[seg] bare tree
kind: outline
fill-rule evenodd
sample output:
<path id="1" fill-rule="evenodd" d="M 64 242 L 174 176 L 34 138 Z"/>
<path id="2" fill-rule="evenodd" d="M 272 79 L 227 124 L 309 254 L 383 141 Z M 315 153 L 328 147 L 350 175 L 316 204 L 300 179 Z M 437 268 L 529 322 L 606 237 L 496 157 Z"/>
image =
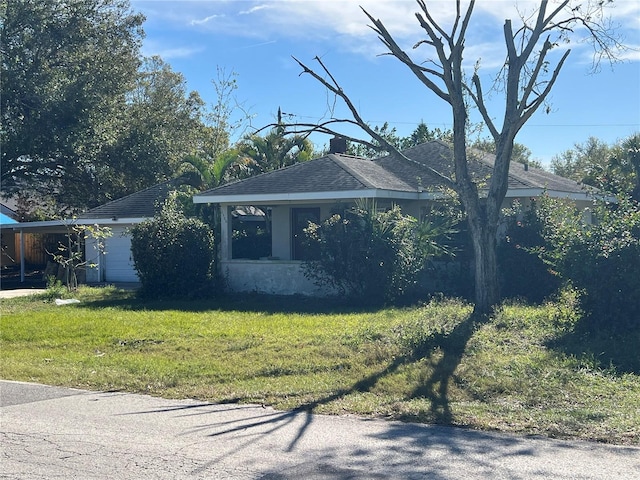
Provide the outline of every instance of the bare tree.
<path id="1" fill-rule="evenodd" d="M 605 1 L 579 2 L 564 0 L 552 6 L 543 0 L 532 15 L 521 14 L 516 30 L 509 19 L 505 20 L 503 28 L 506 58 L 497 82 L 492 86 L 504 96 L 503 118 L 495 118 L 490 115 L 478 70 L 467 76 L 463 67 L 465 41 L 473 16 L 475 1 L 471 0 L 465 8 L 457 0 L 455 18 L 450 28 L 446 29 L 434 18 L 425 0 L 417 0 L 419 10 L 415 15 L 426 37 L 415 44 L 414 49 L 428 48 L 431 56 L 427 62 L 416 60 L 403 50 L 382 22 L 363 10 L 370 21 L 370 26 L 388 50 L 387 54 L 393 56 L 407 66 L 419 81 L 438 98 L 450 105 L 453 119 L 453 157 L 455 175 L 450 178 L 432 169 L 441 182 L 456 192 L 466 212 L 475 256 L 475 308 L 478 313 L 487 313 L 500 300 L 496 252 L 496 238 L 501 207 L 507 191 L 508 172 L 517 133 L 538 109 L 544 105 L 571 50 L 567 48 L 556 61 L 549 54 L 554 48 L 580 34 L 593 43 L 595 55 L 593 68 L 597 67 L 602 59 L 615 60 L 617 50 L 623 46 L 612 34 L 613 30 L 603 11 Z M 290 133 L 318 132 L 336 135 L 340 125 L 356 125 L 377 141 L 390 153 L 407 159 L 364 121 L 347 94 L 319 57 L 315 57 L 320 69 L 316 71 L 296 59 L 303 73 L 311 76 L 347 105 L 353 118 L 331 119 L 319 124 L 285 124 Z M 467 131 L 469 106 L 477 108 L 495 144 L 495 161 L 492 173 L 482 191 L 467 167 L 472 159 L 468 150 Z M 376 148 L 371 143 L 347 136 L 346 138 Z"/>

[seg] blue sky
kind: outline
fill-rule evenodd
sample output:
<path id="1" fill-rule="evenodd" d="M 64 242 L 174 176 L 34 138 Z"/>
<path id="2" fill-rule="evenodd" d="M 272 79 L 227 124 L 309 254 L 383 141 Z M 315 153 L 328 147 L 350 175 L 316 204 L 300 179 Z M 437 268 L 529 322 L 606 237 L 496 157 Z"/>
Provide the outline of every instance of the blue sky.
<path id="1" fill-rule="evenodd" d="M 381 20 L 402 46 L 416 53 L 415 59 L 428 60 L 428 50 L 423 48 L 413 51 L 410 47 L 424 37 L 414 15 L 419 6 L 411 0 L 262 0 L 202 0 L 198 1 L 132 0 L 133 9 L 146 14 L 143 54 L 160 56 L 185 77 L 190 90 L 197 90 L 208 104 L 216 103 L 216 94 L 212 83 L 219 69 L 237 74 L 238 88 L 235 96 L 253 116 L 251 126 L 258 128 L 274 121 L 278 107 L 293 120 L 316 122 L 332 115 L 346 117 L 345 109 L 328 97 L 323 87 L 308 75 L 302 75 L 292 56 L 315 68 L 313 57 L 319 56 L 371 125 L 380 125 L 386 121 L 402 135 L 408 135 L 421 120 L 432 128 L 450 128 L 451 121 L 450 107 L 429 91 L 395 58 L 382 55 L 384 48 L 371 29 L 359 5 Z M 515 139 L 530 148 L 534 158 L 546 163 L 554 156 L 593 136 L 610 143 L 640 131 L 640 0 L 616 0 L 615 7 L 608 9 L 616 31 L 630 48 L 619 54 L 623 61 L 612 66 L 605 62 L 596 74 L 592 73 L 592 48 L 576 41 L 558 48 L 553 58 L 558 58 L 563 49 L 570 47 L 572 51 L 550 96 L 550 113 L 537 112 Z M 513 1 L 479 0 L 466 44 L 465 62 L 470 72 L 478 59 L 485 90 L 489 88 L 505 55 L 502 28 L 505 18 L 511 18 L 515 26 L 519 17 Z M 445 25 L 452 17 L 454 0 L 427 1 L 436 17 Z M 495 94 L 489 105 L 497 118 L 502 110 L 500 94 Z M 518 1 L 520 13 L 530 11 L 535 1 Z M 314 142 L 322 147 L 329 139 L 314 137 Z"/>

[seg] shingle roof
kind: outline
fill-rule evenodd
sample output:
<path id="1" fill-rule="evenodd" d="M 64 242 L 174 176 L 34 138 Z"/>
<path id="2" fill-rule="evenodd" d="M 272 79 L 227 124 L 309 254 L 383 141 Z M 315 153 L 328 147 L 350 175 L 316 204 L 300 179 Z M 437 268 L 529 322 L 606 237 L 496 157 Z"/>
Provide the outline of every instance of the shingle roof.
<path id="1" fill-rule="evenodd" d="M 198 195 L 208 195 L 211 191 L 218 195 L 237 195 L 249 192 L 253 194 L 270 193 L 301 193 L 306 192 L 329 191 L 356 190 L 370 188 L 362 179 L 344 170 L 344 162 L 339 160 L 339 155 L 331 154 L 315 160 L 301 163 L 221 186 Z M 356 157 L 351 157 L 355 163 L 362 163 L 363 160 Z"/>
<path id="2" fill-rule="evenodd" d="M 156 212 L 156 205 L 166 199 L 170 191 L 176 189 L 175 180 L 169 180 L 146 189 L 115 200 L 87 211 L 77 217 L 81 219 L 118 218 L 149 218 L 154 216 Z"/>
<path id="3" fill-rule="evenodd" d="M 353 192 L 368 190 L 383 190 L 391 192 L 416 192 L 433 189 L 441 184 L 439 180 L 425 165 L 451 178 L 454 170 L 451 148 L 445 142 L 433 141 L 407 149 L 403 152 L 411 161 L 389 155 L 372 160 L 341 154 L 330 154 L 323 157 L 218 187 L 196 195 L 206 202 L 205 197 L 231 197 L 288 194 Z M 510 193 L 517 195 L 517 191 L 546 189 L 571 194 L 584 194 L 584 188 L 576 182 L 536 168 L 525 169 L 523 164 L 511 162 L 508 181 Z M 490 177 L 495 156 L 474 150 L 469 163 L 469 169 L 473 177 L 479 180 Z"/>

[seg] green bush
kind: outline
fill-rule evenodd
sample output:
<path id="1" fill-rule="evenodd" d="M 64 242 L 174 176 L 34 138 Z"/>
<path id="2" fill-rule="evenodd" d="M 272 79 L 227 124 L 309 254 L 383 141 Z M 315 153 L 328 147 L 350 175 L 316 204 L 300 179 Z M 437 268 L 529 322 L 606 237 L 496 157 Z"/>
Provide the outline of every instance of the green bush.
<path id="1" fill-rule="evenodd" d="M 529 209 L 523 209 L 519 203 L 515 203 L 512 207 L 504 212 L 504 220 L 506 227 L 505 236 L 499 241 L 497 250 L 499 266 L 501 294 L 503 298 L 521 298 L 533 303 L 540 303 L 558 291 L 561 283 L 559 278 L 537 253 L 546 247 L 546 242 L 542 234 L 543 225 L 536 213 L 535 203 Z"/>
<path id="2" fill-rule="evenodd" d="M 153 219 L 142 222 L 131 229 L 132 238 L 131 243 L 134 265 L 142 284 L 140 293 L 145 296 L 155 297 L 166 296 L 202 296 L 211 290 L 214 256 L 214 238 L 211 229 L 200 220 L 186 217 L 178 207 L 174 197 L 170 196 L 159 213 Z"/>
<path id="3" fill-rule="evenodd" d="M 400 207 L 396 206 L 385 212 L 377 212 L 375 205 L 360 202 L 355 207 L 333 215 L 319 225 L 311 224 L 306 230 L 309 241 L 318 252 L 318 259 L 304 263 L 305 275 L 319 285 L 328 286 L 353 299 L 373 303 L 397 300 L 417 291 L 419 275 L 424 269 L 429 259 L 446 251 L 436 240 L 450 230 L 449 225 L 421 222 L 410 216 L 402 214 Z"/>
<path id="4" fill-rule="evenodd" d="M 627 199 L 621 199 L 614 205 L 601 200 L 594 202 L 592 223 L 585 221 L 584 215 L 569 203 L 544 198 L 537 212 L 544 226 L 543 234 L 550 248 L 540 250 L 540 256 L 551 265 L 558 275 L 578 289 L 581 296 L 581 305 L 586 314 L 589 327 L 595 329 L 631 330 L 640 327 L 640 241 L 640 204 Z"/>

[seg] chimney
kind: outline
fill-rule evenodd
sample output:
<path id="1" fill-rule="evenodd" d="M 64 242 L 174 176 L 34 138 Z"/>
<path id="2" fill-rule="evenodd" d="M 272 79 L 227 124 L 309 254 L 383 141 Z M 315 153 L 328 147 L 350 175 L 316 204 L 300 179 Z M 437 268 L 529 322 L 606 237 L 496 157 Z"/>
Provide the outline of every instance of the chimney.
<path id="1" fill-rule="evenodd" d="M 342 154 L 346 153 L 347 147 L 347 143 L 345 138 L 335 136 L 330 139 L 330 144 L 329 153 L 333 153 Z"/>

